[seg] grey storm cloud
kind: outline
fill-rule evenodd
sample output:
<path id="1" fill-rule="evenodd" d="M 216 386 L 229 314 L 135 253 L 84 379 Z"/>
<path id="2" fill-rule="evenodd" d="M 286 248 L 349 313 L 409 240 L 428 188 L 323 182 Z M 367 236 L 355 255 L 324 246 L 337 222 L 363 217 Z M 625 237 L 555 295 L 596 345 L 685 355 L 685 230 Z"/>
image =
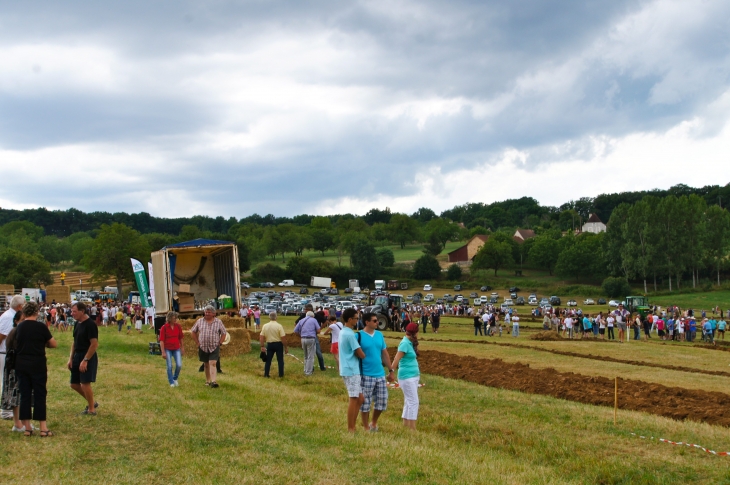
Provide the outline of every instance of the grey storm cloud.
<path id="1" fill-rule="evenodd" d="M 241 216 L 254 212 L 289 215 L 310 211 L 321 201 L 350 197 L 373 200 L 379 195 L 409 195 L 418 192 L 412 183 L 415 173 L 433 168 L 445 174 L 490 163 L 511 147 L 529 154 L 528 166 L 592 153 L 586 138 L 665 130 L 702 112 L 728 89 L 730 5 L 725 2 L 688 3 L 668 1 L 527 1 L 419 2 L 263 1 L 169 2 L 4 2 L 0 14 L 0 61 L 13 67 L 0 74 L 0 149 L 18 154 L 73 145 L 93 147 L 112 157 L 132 153 L 151 159 L 134 177 L 117 182 L 127 192 L 146 190 L 145 199 L 172 190 L 199 202 L 202 211 Z M 151 210 L 141 197 L 75 200 L 51 190 L 44 196 L 19 195 L 0 188 L 4 201 L 63 208 L 73 204 L 85 210 Z M 55 52 L 67 52 L 75 68 L 54 65 Z M 159 200 L 153 207 L 164 214 L 180 214 Z M 199 185 L 213 181 L 216 189 Z"/>

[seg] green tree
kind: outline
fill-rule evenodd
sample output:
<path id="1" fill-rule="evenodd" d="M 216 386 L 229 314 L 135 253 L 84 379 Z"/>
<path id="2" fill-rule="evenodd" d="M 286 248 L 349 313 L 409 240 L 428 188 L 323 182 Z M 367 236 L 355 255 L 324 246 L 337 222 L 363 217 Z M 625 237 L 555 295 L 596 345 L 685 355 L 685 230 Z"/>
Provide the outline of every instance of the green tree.
<path id="1" fill-rule="evenodd" d="M 439 255 L 442 251 L 443 247 L 441 243 L 438 239 L 437 235 L 432 233 L 428 237 L 427 242 L 424 247 L 424 253 L 428 254 L 435 257 Z"/>
<path id="2" fill-rule="evenodd" d="M 553 271 L 560 255 L 560 248 L 558 242 L 554 239 L 546 235 L 541 235 L 531 239 L 532 244 L 528 254 L 529 261 L 536 266 L 542 269 L 548 270 L 549 274 L 553 276 Z"/>
<path id="3" fill-rule="evenodd" d="M 459 280 L 462 276 L 462 270 L 460 266 L 458 264 L 454 263 L 454 264 L 450 265 L 447 270 L 447 276 L 448 280 L 454 281 Z"/>
<path id="4" fill-rule="evenodd" d="M 510 244 L 493 237 L 490 237 L 473 258 L 472 268 L 477 269 L 493 269 L 495 277 L 498 270 L 508 266 L 514 264 L 513 252 Z"/>
<path id="5" fill-rule="evenodd" d="M 238 252 L 239 268 L 239 272 L 246 272 L 251 268 L 250 253 L 249 247 L 247 242 L 245 238 L 242 237 L 235 240 Z"/>
<path id="6" fill-rule="evenodd" d="M 601 280 L 605 277 L 607 272 L 601 245 L 602 238 L 602 234 L 597 234 L 585 233 L 575 238 L 575 242 L 564 251 L 560 253 L 555 269 L 557 274 L 562 277 L 571 277 L 579 279 L 584 279 Z"/>
<path id="7" fill-rule="evenodd" d="M 439 263 L 433 255 L 429 254 L 425 254 L 417 259 L 414 264 L 413 271 L 413 278 L 423 280 L 431 280 L 436 279 L 440 276 L 441 270 Z"/>
<path id="8" fill-rule="evenodd" d="M 707 208 L 705 216 L 706 221 L 704 235 L 704 245 L 707 250 L 707 255 L 709 262 L 715 267 L 717 274 L 717 284 L 720 285 L 720 268 L 723 261 L 727 259 L 728 253 L 730 250 L 730 213 L 725 209 L 714 205 Z"/>
<path id="9" fill-rule="evenodd" d="M 632 206 L 626 203 L 623 203 L 615 208 L 608 222 L 606 232 L 603 241 L 603 251 L 609 272 L 614 276 L 620 276 L 628 277 L 630 271 L 623 254 L 624 248 L 626 244 L 626 222 Z"/>
<path id="10" fill-rule="evenodd" d="M 121 223 L 114 223 L 110 225 L 102 225 L 97 236 L 93 241 L 91 248 L 84 254 L 83 263 L 87 269 L 93 273 L 95 279 L 105 279 L 111 277 L 115 278 L 117 286 L 121 292 L 123 281 L 134 281 L 134 278 L 130 258 L 135 258 L 144 263 L 150 259 L 150 249 L 146 240 L 141 236 L 139 232 Z"/>
<path id="11" fill-rule="evenodd" d="M 350 254 L 350 261 L 354 272 L 358 279 L 365 281 L 372 281 L 377 277 L 380 270 L 380 264 L 374 247 L 370 241 L 363 239 L 359 239 L 352 248 Z"/>
<path id="12" fill-rule="evenodd" d="M 50 275 L 50 265 L 40 254 L 31 254 L 12 249 L 0 249 L 0 282 L 13 285 L 17 288 L 30 287 L 38 287 L 42 284 L 47 285 L 53 281 Z"/>
<path id="13" fill-rule="evenodd" d="M 631 292 L 631 288 L 626 278 L 620 277 L 607 277 L 602 284 L 602 289 L 605 295 L 611 298 L 618 298 L 628 296 Z"/>
<path id="14" fill-rule="evenodd" d="M 379 248 L 376 252 L 377 257 L 379 261 L 381 267 L 388 268 L 392 267 L 395 263 L 395 259 L 394 254 L 392 250 L 388 248 Z"/>
<path id="15" fill-rule="evenodd" d="M 622 225 L 615 230 L 622 231 L 623 235 L 622 239 L 624 244 L 621 253 L 628 275 L 643 278 L 644 293 L 647 294 L 647 277 L 652 266 L 652 262 L 655 256 L 656 242 L 653 238 L 652 228 L 655 223 L 655 204 L 648 198 L 644 198 L 629 208 Z"/>
<path id="16" fill-rule="evenodd" d="M 438 242 L 441 247 L 441 252 L 445 247 L 446 243 L 451 240 L 457 240 L 459 233 L 459 226 L 442 218 L 431 219 L 426 225 L 424 231 L 425 239 L 431 243 Z"/>
<path id="17" fill-rule="evenodd" d="M 312 275 L 315 275 L 312 271 L 312 264 L 310 259 L 300 256 L 294 256 L 289 259 L 286 266 L 286 275 L 296 282 L 308 284 Z"/>
<path id="18" fill-rule="evenodd" d="M 45 260 L 52 264 L 56 264 L 65 261 L 69 261 L 71 258 L 71 246 L 67 240 L 59 238 L 55 236 L 44 236 L 38 240 L 38 246 L 41 254 Z"/>
<path id="19" fill-rule="evenodd" d="M 405 248 L 406 244 L 418 240 L 420 237 L 420 232 L 418 222 L 405 214 L 396 213 L 391 216 L 389 227 L 391 239 L 400 245 L 401 249 Z"/>

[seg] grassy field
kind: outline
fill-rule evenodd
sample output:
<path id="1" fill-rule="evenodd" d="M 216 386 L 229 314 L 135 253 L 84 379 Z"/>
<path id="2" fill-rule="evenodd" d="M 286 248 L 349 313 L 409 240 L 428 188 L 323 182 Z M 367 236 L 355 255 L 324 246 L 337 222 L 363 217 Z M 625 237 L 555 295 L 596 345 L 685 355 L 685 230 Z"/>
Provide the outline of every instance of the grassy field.
<path id="1" fill-rule="evenodd" d="M 268 480 L 277 483 L 680 483 L 730 483 L 728 458 L 712 456 L 699 451 L 635 438 L 632 433 L 698 443 L 719 451 L 730 449 L 727 429 L 704 424 L 679 422 L 642 413 L 619 411 L 618 426 L 613 426 L 611 409 L 492 388 L 424 375 L 417 434 L 404 431 L 399 419 L 403 401 L 400 390 L 391 390 L 389 408 L 380 420 L 381 433 L 347 435 L 345 420 L 346 396 L 342 382 L 332 369 L 304 379 L 300 364 L 288 357 L 285 379 L 264 379 L 256 346 L 250 354 L 224 360 L 219 390 L 206 388 L 195 358 L 186 357 L 179 389 L 167 386 L 163 358 L 146 354 L 152 334 L 126 336 L 111 329 L 100 329 L 100 373 L 95 387 L 100 405 L 98 417 L 78 417 L 85 403 L 68 388 L 65 365 L 71 335 L 58 334 L 59 349 L 49 351 L 49 425 L 58 435 L 48 439 L 7 433 L 0 443 L 0 460 L 11 465 L 0 468 L 2 483 L 54 483 L 102 481 L 106 483 L 257 483 Z M 520 349 L 424 341 L 424 348 L 533 361 L 552 366 L 560 364 L 551 354 Z M 714 360 L 726 353 L 680 348 L 650 344 L 630 344 L 645 359 L 695 358 L 691 365 L 715 365 Z M 582 359 L 572 359 L 574 372 L 593 371 L 606 375 L 624 370 Z M 469 328 L 445 324 L 438 337 L 469 338 Z M 556 345 L 564 342 L 534 342 L 522 337 L 510 340 L 527 345 Z M 605 352 L 625 352 L 619 345 L 591 344 Z M 658 368 L 642 375 L 645 380 L 663 380 Z M 568 342 L 575 350 L 591 345 Z M 726 385 L 729 378 L 716 378 L 719 385 Z M 291 329 L 291 319 L 285 319 L 286 328 Z M 301 349 L 292 350 L 301 359 Z"/>

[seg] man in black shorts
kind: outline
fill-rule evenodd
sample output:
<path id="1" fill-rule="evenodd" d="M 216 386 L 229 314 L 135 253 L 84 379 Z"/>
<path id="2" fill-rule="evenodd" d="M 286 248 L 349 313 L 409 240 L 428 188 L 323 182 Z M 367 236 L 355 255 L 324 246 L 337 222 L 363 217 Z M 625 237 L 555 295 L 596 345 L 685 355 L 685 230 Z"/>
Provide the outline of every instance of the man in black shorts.
<path id="1" fill-rule="evenodd" d="M 67 366 L 71 372 L 70 387 L 87 400 L 87 408 L 79 414 L 95 416 L 98 405 L 95 401 L 91 384 L 95 382 L 98 365 L 98 359 L 96 353 L 98 346 L 98 328 L 95 322 L 86 313 L 87 306 L 82 302 L 77 302 L 72 306 L 71 313 L 76 322 L 73 332 L 74 340 L 71 349 L 70 357 Z"/>

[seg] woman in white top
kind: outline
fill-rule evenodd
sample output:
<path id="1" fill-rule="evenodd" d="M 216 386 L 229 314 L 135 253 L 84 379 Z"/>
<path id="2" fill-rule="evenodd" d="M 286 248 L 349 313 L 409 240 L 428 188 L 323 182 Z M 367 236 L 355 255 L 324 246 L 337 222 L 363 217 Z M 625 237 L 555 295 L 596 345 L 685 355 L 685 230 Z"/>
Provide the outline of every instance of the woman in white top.
<path id="1" fill-rule="evenodd" d="M 609 313 L 606 319 L 606 324 L 608 331 L 608 336 L 609 340 L 615 340 L 614 327 L 615 320 L 612 314 Z"/>
<path id="2" fill-rule="evenodd" d="M 601 311 L 598 316 L 597 314 L 595 321 L 598 326 L 599 332 L 601 336 L 601 338 L 605 340 L 606 326 L 606 322 L 603 316 Z"/>
<path id="3" fill-rule="evenodd" d="M 322 333 L 323 336 L 329 333 L 332 335 L 331 339 L 331 343 L 330 352 L 334 356 L 336 363 L 338 371 L 339 369 L 339 335 L 344 325 L 340 322 L 337 322 L 337 318 L 334 316 L 330 316 L 328 319 L 329 326 Z"/>

